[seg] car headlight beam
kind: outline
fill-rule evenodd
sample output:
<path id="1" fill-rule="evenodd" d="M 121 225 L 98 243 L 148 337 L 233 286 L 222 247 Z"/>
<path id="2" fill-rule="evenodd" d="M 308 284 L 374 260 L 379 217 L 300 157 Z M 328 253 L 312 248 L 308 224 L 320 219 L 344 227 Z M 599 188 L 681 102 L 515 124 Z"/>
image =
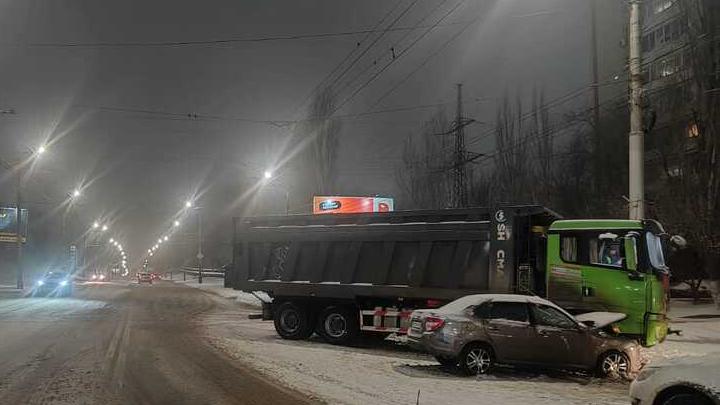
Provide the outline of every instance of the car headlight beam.
<path id="1" fill-rule="evenodd" d="M 60 286 L 66 286 L 68 284 L 67 280 L 63 280 L 60 282 Z"/>

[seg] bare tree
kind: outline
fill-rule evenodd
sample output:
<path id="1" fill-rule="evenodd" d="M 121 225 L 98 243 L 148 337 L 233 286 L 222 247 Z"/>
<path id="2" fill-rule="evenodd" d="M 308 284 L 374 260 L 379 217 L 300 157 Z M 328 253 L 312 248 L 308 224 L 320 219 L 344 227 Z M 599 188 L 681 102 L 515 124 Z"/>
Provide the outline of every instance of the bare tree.
<path id="1" fill-rule="evenodd" d="M 506 96 L 497 113 L 495 134 L 496 152 L 494 159 L 494 183 L 497 197 L 505 202 L 528 202 L 532 201 L 531 178 L 531 162 L 528 144 L 531 136 L 530 132 L 524 130 L 523 110 L 520 98 L 516 99 L 516 108 L 511 107 L 510 100 Z"/>
<path id="2" fill-rule="evenodd" d="M 448 206 L 451 187 L 449 180 L 447 168 L 450 164 L 452 156 L 451 146 L 446 136 L 441 135 L 448 126 L 448 120 L 444 111 L 439 111 L 422 125 L 419 135 L 409 135 L 405 141 L 402 156 L 402 163 L 396 170 L 395 176 L 396 182 L 402 191 L 402 198 L 406 200 L 406 205 L 415 208 L 444 208 Z"/>
<path id="3" fill-rule="evenodd" d="M 298 151 L 294 164 L 294 190 L 303 201 L 310 201 L 313 195 L 324 195 L 333 194 L 335 187 L 338 143 L 341 127 L 340 122 L 332 117 L 336 107 L 336 97 L 330 88 L 326 88 L 315 95 L 309 110 L 307 119 L 295 128 L 295 147 Z"/>

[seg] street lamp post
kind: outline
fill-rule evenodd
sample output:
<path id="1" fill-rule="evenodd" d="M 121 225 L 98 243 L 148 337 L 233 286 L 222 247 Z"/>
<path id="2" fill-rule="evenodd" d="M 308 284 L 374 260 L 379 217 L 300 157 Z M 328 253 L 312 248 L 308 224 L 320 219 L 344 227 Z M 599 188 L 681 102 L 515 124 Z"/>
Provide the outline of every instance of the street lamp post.
<path id="1" fill-rule="evenodd" d="M 198 283 L 202 285 L 203 279 L 203 273 L 202 275 L 203 268 L 202 263 L 204 256 L 202 249 L 202 217 L 201 213 L 202 207 L 193 207 L 193 203 L 191 200 L 187 200 L 185 204 L 185 208 L 194 210 L 197 214 L 198 234 L 198 240 L 197 253 L 196 257 L 198 261 Z M 183 272 L 183 280 L 185 280 L 185 272 Z M 176 227 L 180 224 L 176 221 Z"/>
<path id="2" fill-rule="evenodd" d="M 22 260 L 23 260 L 22 222 L 22 176 L 19 164 L 16 170 L 17 181 L 16 188 L 16 240 L 17 254 L 16 261 L 17 259 L 16 268 L 16 287 L 20 290 L 24 289 L 24 272 Z"/>
<path id="3" fill-rule="evenodd" d="M 203 283 L 202 263 L 204 256 L 202 249 L 202 217 L 201 212 L 199 206 L 197 209 L 198 235 L 198 251 L 197 255 L 198 263 L 198 283 L 201 284 Z"/>
<path id="4" fill-rule="evenodd" d="M 22 167 L 24 163 L 21 161 L 13 165 L 6 164 L 5 166 L 15 171 L 16 177 L 16 246 L 17 250 L 16 277 L 16 289 L 24 289 L 23 247 L 22 229 L 23 231 L 22 210 L 23 203 L 22 200 L 22 186 L 23 172 Z M 31 155 L 36 157 L 42 154 L 47 150 L 41 144 L 35 152 L 31 151 Z"/>
<path id="5" fill-rule="evenodd" d="M 283 192 L 285 199 L 285 214 L 289 216 L 290 206 L 290 195 L 289 191 L 287 187 L 280 187 L 275 184 L 275 188 L 280 190 Z M 264 183 L 268 184 L 277 178 L 275 177 L 273 172 L 267 169 L 263 174 L 263 179 Z"/>

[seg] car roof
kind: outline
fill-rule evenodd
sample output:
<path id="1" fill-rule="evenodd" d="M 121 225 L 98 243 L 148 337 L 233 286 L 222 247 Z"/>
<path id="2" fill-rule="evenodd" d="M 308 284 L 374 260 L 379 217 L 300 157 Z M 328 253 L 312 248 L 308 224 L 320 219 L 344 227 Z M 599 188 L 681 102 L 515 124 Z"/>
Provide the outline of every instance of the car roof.
<path id="1" fill-rule="evenodd" d="M 527 302 L 546 305 L 557 306 L 551 302 L 536 296 L 525 295 L 517 294 L 476 294 L 476 295 L 467 296 L 475 299 L 479 302 L 491 301 L 512 302 Z"/>

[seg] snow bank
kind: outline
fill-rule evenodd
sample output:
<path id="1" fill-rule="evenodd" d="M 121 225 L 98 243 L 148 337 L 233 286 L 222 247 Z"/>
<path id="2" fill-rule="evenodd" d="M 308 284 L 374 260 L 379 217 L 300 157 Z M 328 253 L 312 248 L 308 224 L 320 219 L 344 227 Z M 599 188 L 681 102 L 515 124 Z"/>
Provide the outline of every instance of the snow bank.
<path id="1" fill-rule="evenodd" d="M 261 301 L 258 297 L 264 300 L 272 300 L 263 292 L 257 292 L 254 294 L 224 287 L 224 280 L 220 278 L 214 278 L 204 277 L 202 285 L 198 283 L 197 279 L 193 278 L 185 281 L 179 280 L 174 283 L 183 284 L 190 287 L 197 288 L 222 297 L 224 298 L 233 299 L 237 302 L 255 307 L 261 307 Z"/>

